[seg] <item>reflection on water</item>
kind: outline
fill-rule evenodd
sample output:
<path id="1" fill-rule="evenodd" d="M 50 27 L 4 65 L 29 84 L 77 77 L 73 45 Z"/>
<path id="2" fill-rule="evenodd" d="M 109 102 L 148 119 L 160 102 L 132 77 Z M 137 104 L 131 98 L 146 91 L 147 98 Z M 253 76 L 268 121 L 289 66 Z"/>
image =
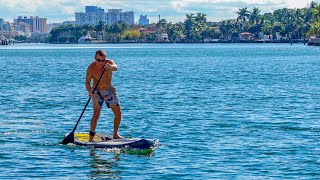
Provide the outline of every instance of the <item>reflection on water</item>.
<path id="1" fill-rule="evenodd" d="M 119 169 L 120 156 L 121 154 L 125 154 L 141 156 L 150 157 L 154 154 L 155 148 L 152 148 L 148 149 L 104 149 L 104 151 L 100 149 L 91 149 L 90 152 L 90 156 L 92 157 L 91 164 L 90 178 L 94 178 L 92 179 L 99 178 L 121 178 L 120 174 L 122 173 Z M 106 152 L 99 155 L 100 151 L 101 152 Z"/>
<path id="2" fill-rule="evenodd" d="M 118 166 L 117 162 L 120 161 L 120 154 L 118 153 L 112 153 L 114 154 L 110 157 L 111 156 L 105 156 L 109 158 L 107 159 L 103 159 L 106 157 L 98 155 L 97 154 L 95 149 L 93 149 L 90 151 L 90 155 L 92 158 L 92 163 L 91 167 L 92 169 L 90 172 L 90 178 L 94 178 L 92 179 L 99 178 L 115 178 L 119 179 L 122 177 L 118 176 L 122 173 L 121 172 L 120 170 L 113 170 L 115 169 L 113 168 Z"/>
<path id="3" fill-rule="evenodd" d="M 149 157 L 153 157 L 152 156 L 154 152 L 157 147 L 153 147 L 155 148 L 143 149 L 126 149 L 122 150 L 122 153 L 133 155 L 140 155 Z"/>

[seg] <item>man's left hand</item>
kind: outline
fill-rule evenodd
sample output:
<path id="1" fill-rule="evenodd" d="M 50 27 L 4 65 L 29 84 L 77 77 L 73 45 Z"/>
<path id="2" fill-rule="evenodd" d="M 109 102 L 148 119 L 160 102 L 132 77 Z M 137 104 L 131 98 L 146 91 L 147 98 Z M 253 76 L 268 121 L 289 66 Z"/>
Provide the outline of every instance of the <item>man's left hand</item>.
<path id="1" fill-rule="evenodd" d="M 104 67 L 104 68 L 109 69 L 111 69 L 111 65 L 108 63 L 106 63 Z"/>

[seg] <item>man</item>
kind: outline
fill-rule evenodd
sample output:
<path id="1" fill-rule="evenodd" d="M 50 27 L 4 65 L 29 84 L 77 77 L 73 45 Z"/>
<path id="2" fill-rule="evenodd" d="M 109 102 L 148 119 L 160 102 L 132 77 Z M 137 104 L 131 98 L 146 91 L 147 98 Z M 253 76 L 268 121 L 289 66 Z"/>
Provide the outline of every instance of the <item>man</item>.
<path id="1" fill-rule="evenodd" d="M 114 61 L 106 59 L 106 52 L 102 50 L 98 50 L 95 55 L 95 61 L 90 64 L 87 70 L 86 81 L 85 85 L 90 97 L 92 98 L 92 102 L 94 110 L 92 119 L 91 120 L 89 136 L 89 142 L 95 142 L 94 138 L 95 134 L 95 131 L 98 119 L 100 115 L 101 110 L 104 101 L 109 109 L 110 107 L 113 112 L 114 116 L 114 124 L 113 139 L 122 139 L 123 137 L 118 134 L 118 130 L 121 120 L 121 108 L 119 99 L 115 89 L 112 83 L 112 75 L 113 71 L 117 71 L 118 68 Z M 104 69 L 106 69 L 94 93 L 92 93 L 93 89 L 96 85 Z M 91 81 L 93 78 L 93 83 L 91 87 Z"/>

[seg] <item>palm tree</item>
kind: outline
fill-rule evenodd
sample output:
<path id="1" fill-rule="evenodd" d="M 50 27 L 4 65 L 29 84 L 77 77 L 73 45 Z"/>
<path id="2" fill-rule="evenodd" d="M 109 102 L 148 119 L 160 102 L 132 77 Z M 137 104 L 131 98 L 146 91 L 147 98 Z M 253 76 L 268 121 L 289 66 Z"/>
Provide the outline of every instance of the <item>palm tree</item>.
<path id="1" fill-rule="evenodd" d="M 93 31 L 94 30 L 94 26 L 92 25 L 86 24 L 84 25 L 83 25 L 81 29 L 82 33 L 82 36 L 86 35 L 87 33 Z"/>
<path id="2" fill-rule="evenodd" d="M 180 22 L 176 24 L 169 24 L 167 31 L 167 32 L 169 39 L 170 42 L 176 42 L 180 40 L 183 35 L 184 28 L 183 23 Z"/>
<path id="3" fill-rule="evenodd" d="M 315 8 L 313 12 L 315 20 L 315 22 L 311 25 L 311 29 L 309 30 L 307 34 L 310 36 L 313 35 L 317 37 L 318 39 L 320 36 L 320 5 L 319 5 L 316 7 Z"/>
<path id="4" fill-rule="evenodd" d="M 318 38 L 320 37 L 320 22 L 318 22 L 314 23 L 311 27 L 311 28 L 307 33 L 307 35 L 311 36 L 315 35 L 314 36 Z"/>
<path id="5" fill-rule="evenodd" d="M 292 11 L 289 11 L 289 12 L 285 18 L 284 23 L 285 21 L 285 26 L 286 34 L 290 36 L 289 37 L 292 45 L 292 38 L 294 31 L 294 30 L 297 25 L 296 21 L 296 17 L 294 15 Z"/>
<path id="6" fill-rule="evenodd" d="M 201 24 L 206 24 L 207 21 L 206 14 L 202 13 L 196 13 L 198 14 L 194 17 L 196 22 L 198 22 L 196 23 L 203 25 Z"/>
<path id="7" fill-rule="evenodd" d="M 251 13 L 249 17 L 249 23 L 250 21 L 251 25 L 258 24 L 259 20 L 261 20 L 261 16 L 260 14 L 261 10 L 258 8 L 254 7 L 252 12 Z"/>
<path id="8" fill-rule="evenodd" d="M 127 30 L 129 29 L 128 25 L 122 22 L 116 22 L 114 23 L 109 27 L 108 32 L 108 41 L 115 42 L 119 42 L 121 39 L 122 34 Z"/>
<path id="9" fill-rule="evenodd" d="M 307 7 L 311 8 L 315 8 L 317 5 L 317 3 L 313 1 L 309 4 L 309 6 Z"/>
<path id="10" fill-rule="evenodd" d="M 196 39 L 196 24 L 195 17 L 193 13 L 189 13 L 191 14 L 186 14 L 186 18 L 184 22 L 185 28 L 184 27 L 185 31 L 184 34 L 185 34 L 188 40 L 193 41 Z"/>
<path id="11" fill-rule="evenodd" d="M 237 21 L 240 20 L 243 22 L 241 23 L 245 23 L 246 19 L 248 19 L 250 16 L 250 11 L 247 10 L 247 7 L 243 8 L 238 10 L 240 11 L 237 12 L 238 16 Z"/>
<path id="12" fill-rule="evenodd" d="M 95 26 L 95 29 L 97 33 L 97 37 L 100 39 L 103 39 L 104 35 L 104 33 L 105 23 L 103 21 L 99 21 L 98 25 Z"/>
<path id="13" fill-rule="evenodd" d="M 208 38 L 215 39 L 219 37 L 219 35 L 220 35 L 222 34 L 217 31 L 212 27 L 207 27 L 202 33 L 202 34 L 204 38 Z"/>
<path id="14" fill-rule="evenodd" d="M 199 41 L 200 37 L 203 42 L 205 38 L 204 35 L 203 31 L 204 32 L 207 28 L 207 24 L 206 23 L 207 21 L 206 14 L 202 13 L 197 13 L 196 17 L 195 18 L 196 23 L 197 41 L 198 39 Z"/>
<path id="15" fill-rule="evenodd" d="M 114 23 L 110 26 L 109 31 L 110 33 L 114 33 L 117 34 L 115 33 L 121 34 L 127 30 L 128 28 L 128 27 L 125 23 L 121 22 L 118 22 Z"/>
<path id="16" fill-rule="evenodd" d="M 296 9 L 295 13 L 296 25 L 295 31 L 296 35 L 297 38 L 301 39 L 303 35 L 303 26 L 305 25 L 305 21 L 304 19 L 305 15 L 305 11 L 304 11 L 301 9 Z"/>
<path id="17" fill-rule="evenodd" d="M 254 34 L 256 37 L 257 38 L 260 31 L 261 31 L 261 28 L 263 25 L 262 21 L 263 22 L 261 17 L 259 8 L 254 7 L 252 12 L 250 13 L 249 20 L 249 25 L 250 25 L 252 26 L 248 28 L 248 31 Z"/>
<path id="18" fill-rule="evenodd" d="M 275 38 L 275 36 L 278 32 L 281 36 L 284 36 L 285 35 L 284 26 L 281 22 L 275 22 L 272 27 L 274 27 L 272 29 L 272 33 Z"/>
<path id="19" fill-rule="evenodd" d="M 220 24 L 219 29 L 222 34 L 222 39 L 225 40 L 230 40 L 231 38 L 233 26 L 233 22 L 232 24 L 231 20 L 226 20 L 228 21 L 222 21 L 221 26 Z"/>
<path id="20" fill-rule="evenodd" d="M 315 21 L 316 21 L 320 20 L 320 4 L 319 6 L 315 7 L 313 11 L 313 16 Z"/>
<path id="21" fill-rule="evenodd" d="M 157 28 L 160 29 L 161 33 L 162 31 L 166 31 L 166 30 L 168 26 L 167 20 L 163 19 L 161 19 L 161 21 L 160 19 L 156 25 Z"/>
<path id="22" fill-rule="evenodd" d="M 263 33 L 266 35 L 271 35 L 272 33 L 272 25 L 268 23 L 265 23 L 262 29 Z"/>

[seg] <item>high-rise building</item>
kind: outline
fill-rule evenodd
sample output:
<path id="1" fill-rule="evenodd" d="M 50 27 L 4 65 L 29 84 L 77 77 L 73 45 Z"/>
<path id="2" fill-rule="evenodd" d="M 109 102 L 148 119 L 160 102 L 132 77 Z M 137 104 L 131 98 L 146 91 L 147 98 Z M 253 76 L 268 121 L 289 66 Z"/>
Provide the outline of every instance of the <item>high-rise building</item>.
<path id="1" fill-rule="evenodd" d="M 21 29 L 19 25 L 13 25 L 12 28 L 13 26 L 13 31 L 20 31 Z"/>
<path id="2" fill-rule="evenodd" d="M 0 18 L 0 31 L 4 30 L 3 29 L 4 19 L 2 18 Z"/>
<path id="3" fill-rule="evenodd" d="M 88 13 L 104 13 L 104 9 L 101 8 L 96 6 L 86 6 L 85 8 L 85 12 Z"/>
<path id="4" fill-rule="evenodd" d="M 29 32 L 30 34 L 30 25 L 26 23 L 22 22 L 18 23 L 19 27 L 20 25 L 20 30 L 24 32 Z"/>
<path id="5" fill-rule="evenodd" d="M 108 24 L 110 24 L 110 25 L 114 23 L 114 22 L 118 22 L 122 21 L 121 18 L 122 9 L 108 9 L 109 18 L 108 19 Z"/>
<path id="6" fill-rule="evenodd" d="M 132 11 L 128 11 L 130 12 L 126 12 L 120 13 L 120 21 L 127 23 L 125 24 L 133 25 L 134 23 L 134 12 Z"/>
<path id="7" fill-rule="evenodd" d="M 14 19 L 14 24 L 19 24 L 21 22 L 28 24 L 29 24 L 30 30 L 30 32 L 33 32 L 33 20 L 32 16 L 29 18 L 28 18 L 25 16 L 26 17 L 18 16 L 18 19 Z"/>
<path id="8" fill-rule="evenodd" d="M 9 32 L 12 31 L 11 24 L 8 22 L 4 22 L 3 25 L 3 31 Z"/>
<path id="9" fill-rule="evenodd" d="M 26 23 L 30 25 L 30 32 L 39 32 L 46 33 L 48 32 L 47 27 L 47 18 L 40 18 L 37 16 L 30 16 L 29 18 L 20 16 L 19 15 L 18 19 L 14 19 L 14 24 L 19 24 L 21 22 Z"/>
<path id="10" fill-rule="evenodd" d="M 147 19 L 147 15 L 143 16 L 144 15 L 140 15 L 139 24 L 140 25 L 149 25 L 149 19 Z"/>
<path id="11" fill-rule="evenodd" d="M 37 22 L 39 22 L 35 24 L 37 24 L 36 30 L 43 33 L 47 33 L 48 32 L 47 27 L 47 18 L 38 18 Z"/>
<path id="12" fill-rule="evenodd" d="M 109 25 L 110 25 L 116 22 L 123 22 L 129 25 L 133 25 L 134 23 L 134 12 L 132 11 L 126 12 L 122 12 L 122 9 L 108 9 L 108 12 L 104 12 L 104 9 L 101 8 L 96 6 L 86 6 L 85 8 L 85 12 L 83 12 L 75 13 L 75 24 L 78 25 L 83 25 L 87 24 L 92 25 L 98 25 L 100 21 L 101 21 Z"/>

